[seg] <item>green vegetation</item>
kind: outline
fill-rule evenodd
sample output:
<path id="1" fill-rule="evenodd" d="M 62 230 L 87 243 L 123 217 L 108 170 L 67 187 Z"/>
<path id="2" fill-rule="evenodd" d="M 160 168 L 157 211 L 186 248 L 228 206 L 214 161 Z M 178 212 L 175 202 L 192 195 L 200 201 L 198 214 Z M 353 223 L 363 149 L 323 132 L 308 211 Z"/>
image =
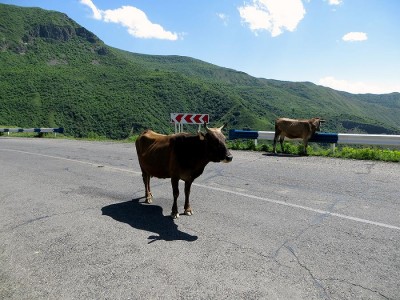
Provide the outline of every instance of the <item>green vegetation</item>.
<path id="1" fill-rule="evenodd" d="M 340 150 L 330 155 L 334 157 L 347 158 L 363 160 L 375 160 L 395 162 L 400 162 L 400 151 L 396 150 L 383 149 L 371 148 L 356 149 L 348 147 L 344 147 Z"/>
<path id="2" fill-rule="evenodd" d="M 126 139 L 148 127 L 163 133 L 171 133 L 175 128 L 169 123 L 170 113 L 177 112 L 209 113 L 212 126 L 228 122 L 230 128 L 261 130 L 272 130 L 275 118 L 282 116 L 300 118 L 319 116 L 327 120 L 324 126 L 323 131 L 400 134 L 400 94 L 378 95 L 352 95 L 308 83 L 296 83 L 254 78 L 242 72 L 220 67 L 188 57 L 174 56 L 158 56 L 130 53 L 107 46 L 93 34 L 63 14 L 36 8 L 24 8 L 0 3 L 0 123 L 21 127 L 65 127 L 65 135 L 80 138 Z"/>
<path id="3" fill-rule="evenodd" d="M 328 146 L 321 146 L 317 144 L 311 144 L 307 149 L 309 156 L 318 156 L 349 159 L 370 160 L 392 162 L 400 162 L 400 151 L 393 149 L 382 149 L 378 147 L 372 148 L 354 148 L 346 146 L 338 146 L 334 151 Z M 232 140 L 227 142 L 228 148 L 235 150 L 258 151 L 272 153 L 272 142 L 263 142 L 256 145 L 253 140 Z M 19 137 L 26 137 L 31 138 L 35 137 L 56 138 L 62 139 L 71 138 L 62 134 L 55 135 L 51 133 L 40 134 L 36 133 L 11 133 L 10 136 Z M 284 142 L 285 154 L 292 155 L 302 155 L 303 148 L 302 143 L 292 142 Z M 94 141 L 114 141 L 116 140 L 111 140 L 106 137 L 91 133 L 83 140 Z M 127 138 L 122 140 L 118 140 L 118 142 L 129 143 L 134 143 L 139 135 L 132 135 Z M 278 153 L 280 153 L 280 146 L 278 146 Z M 0 136 L 6 134 L 0 133 Z"/>
<path id="4" fill-rule="evenodd" d="M 383 149 L 379 147 L 369 148 L 354 148 L 346 146 L 338 146 L 333 151 L 330 147 L 314 144 L 307 146 L 307 151 L 310 156 L 318 156 L 364 160 L 371 160 L 393 162 L 400 162 L 400 151 L 395 149 Z M 238 150 L 263 151 L 272 153 L 272 142 L 266 142 L 255 144 L 253 140 L 234 140 L 232 141 L 228 141 L 228 145 L 229 149 Z M 294 142 L 284 142 L 285 154 L 294 155 L 301 155 L 303 148 L 302 143 Z M 277 148 L 278 153 L 280 153 L 280 144 Z"/>

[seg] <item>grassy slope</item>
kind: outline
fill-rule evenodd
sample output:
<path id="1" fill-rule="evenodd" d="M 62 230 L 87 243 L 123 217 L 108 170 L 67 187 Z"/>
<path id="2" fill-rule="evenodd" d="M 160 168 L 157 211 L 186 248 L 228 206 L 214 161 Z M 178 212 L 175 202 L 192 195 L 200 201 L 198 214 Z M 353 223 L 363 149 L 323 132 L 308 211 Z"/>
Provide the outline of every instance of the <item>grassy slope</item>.
<path id="1" fill-rule="evenodd" d="M 131 53 L 106 46 L 98 38 L 63 14 L 34 8 L 23 8 L 0 4 L 0 118 L 0 124 L 27 127 L 64 126 L 69 134 L 80 137 L 95 134 L 115 138 L 125 138 L 132 129 L 136 133 L 148 127 L 164 132 L 171 132 L 173 128 L 169 122 L 169 113 L 174 112 L 209 113 L 212 123 L 230 122 L 231 128 L 249 128 L 257 130 L 272 130 L 274 118 L 279 116 L 300 117 L 321 116 L 329 120 L 324 130 L 400 133 L 400 94 L 382 95 L 353 95 L 332 90 L 309 83 L 296 83 L 254 78 L 242 72 L 220 67 L 187 57 L 175 56 L 155 56 Z"/>

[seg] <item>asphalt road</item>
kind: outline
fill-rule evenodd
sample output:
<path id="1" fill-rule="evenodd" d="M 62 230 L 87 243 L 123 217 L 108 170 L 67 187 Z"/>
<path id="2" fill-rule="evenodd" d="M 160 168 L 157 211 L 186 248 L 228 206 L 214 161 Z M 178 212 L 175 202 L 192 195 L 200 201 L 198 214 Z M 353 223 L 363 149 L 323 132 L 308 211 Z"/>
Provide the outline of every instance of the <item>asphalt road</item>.
<path id="1" fill-rule="evenodd" d="M 192 187 L 191 199 L 194 215 L 172 220 L 169 216 L 172 205 L 172 192 L 169 179 L 152 179 L 153 204 L 143 204 L 144 188 L 133 144 L 74 141 L 70 140 L 2 138 L 0 143 L 0 299 L 377 299 L 400 299 L 400 164 L 307 157 L 273 156 L 259 152 L 233 152 L 234 158 L 231 164 L 210 163 Z M 179 200 L 179 211 L 183 212 L 183 196 Z"/>

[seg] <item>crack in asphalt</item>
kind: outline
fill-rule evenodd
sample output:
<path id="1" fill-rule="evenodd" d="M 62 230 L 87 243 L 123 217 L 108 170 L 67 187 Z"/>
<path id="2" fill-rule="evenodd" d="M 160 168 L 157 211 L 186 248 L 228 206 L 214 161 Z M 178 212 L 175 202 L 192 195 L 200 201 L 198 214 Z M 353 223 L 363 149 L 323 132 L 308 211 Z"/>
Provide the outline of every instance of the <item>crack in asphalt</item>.
<path id="1" fill-rule="evenodd" d="M 245 247 L 238 243 L 234 242 L 218 237 L 214 235 L 207 235 L 203 232 L 189 227 L 191 226 L 186 226 L 186 228 L 193 232 L 197 233 L 195 234 L 206 236 L 211 239 L 234 246 L 235 248 L 250 252 L 264 259 L 275 261 L 278 265 L 283 266 L 277 259 L 277 255 L 278 256 L 281 249 L 284 248 L 294 257 L 298 265 L 307 272 L 311 279 L 313 284 L 318 291 L 319 295 L 322 299 L 331 299 L 327 291 L 327 287 L 322 283 L 328 281 L 336 281 L 366 290 L 376 294 L 380 296 L 384 299 L 391 300 L 395 300 L 394 298 L 390 298 L 379 291 L 375 289 L 370 288 L 354 283 L 347 281 L 343 279 L 331 278 L 318 278 L 306 264 L 301 261 L 298 255 L 292 247 L 287 244 L 291 241 L 296 240 L 307 231 L 311 228 L 318 227 L 314 224 L 309 226 L 301 231 L 297 236 L 291 239 L 286 240 L 276 251 L 274 255 L 267 255 L 261 252 L 249 247 Z"/>
<path id="2" fill-rule="evenodd" d="M 306 270 L 309 275 L 310 276 L 314 286 L 319 290 L 320 297 L 326 299 L 330 299 L 329 295 L 327 293 L 326 289 L 318 279 L 306 265 L 300 261 L 299 257 L 296 254 L 293 248 L 288 245 L 285 246 L 285 247 L 295 258 L 299 266 Z"/>
<path id="3" fill-rule="evenodd" d="M 376 163 L 366 163 L 365 165 L 366 167 L 366 171 L 359 171 L 355 172 L 355 174 L 362 175 L 367 175 L 371 174 L 373 168 L 375 167 Z"/>
<path id="4" fill-rule="evenodd" d="M 42 220 L 50 218 L 64 215 L 73 214 L 77 212 L 82 212 L 92 210 L 98 210 L 98 207 L 90 207 L 92 208 L 80 209 L 79 209 L 72 211 L 61 213 L 54 214 L 50 215 L 46 215 L 31 219 L 28 220 L 19 224 L 13 226 L 6 230 L 0 230 L 0 232 L 5 232 L 9 230 L 13 230 L 26 225 Z"/>
<path id="5" fill-rule="evenodd" d="M 395 298 L 391 298 L 381 293 L 380 291 L 365 287 L 359 284 L 358 284 L 341 279 L 333 278 L 328 278 L 324 279 L 319 279 L 322 281 L 337 281 L 346 284 L 366 290 L 371 292 L 377 294 L 383 298 L 389 300 L 395 300 Z"/>
<path id="6" fill-rule="evenodd" d="M 261 252 L 257 251 L 254 249 L 249 247 L 245 247 L 242 245 L 238 243 L 233 242 L 225 239 L 223 239 L 214 235 L 208 235 L 204 234 L 204 232 L 190 228 L 189 226 L 184 226 L 188 229 L 193 232 L 194 232 L 199 235 L 206 236 L 211 239 L 217 240 L 217 241 L 225 243 L 231 245 L 235 246 L 236 248 L 249 251 L 263 258 L 266 258 L 272 260 L 273 258 L 272 256 L 264 254 Z"/>
<path id="7" fill-rule="evenodd" d="M 274 260 L 279 266 L 285 266 L 278 261 L 279 252 L 284 248 L 290 252 L 295 258 L 298 264 L 304 269 L 305 269 L 310 276 L 314 285 L 319 291 L 320 296 L 325 299 L 331 299 L 327 293 L 326 288 L 321 282 L 311 271 L 305 264 L 301 262 L 298 256 L 295 252 L 293 248 L 288 244 L 290 243 L 299 240 L 302 235 L 306 232 L 310 230 L 320 226 L 326 218 L 328 218 L 334 210 L 337 204 L 344 200 L 338 198 L 329 205 L 326 210 L 328 212 L 325 214 L 318 214 L 312 219 L 310 221 L 309 225 L 305 228 L 300 231 L 297 235 L 289 239 L 285 240 L 283 244 L 276 250 L 273 256 L 272 256 Z"/>
<path id="8" fill-rule="evenodd" d="M 279 252 L 283 247 L 287 249 L 295 258 L 299 266 L 301 266 L 309 275 L 311 279 L 313 284 L 318 290 L 320 297 L 324 299 L 331 299 L 328 294 L 325 287 L 321 282 L 304 263 L 301 262 L 299 258 L 296 254 L 293 248 L 285 244 L 289 241 L 287 241 L 280 247 L 274 255 L 267 255 L 261 252 L 249 247 L 244 247 L 240 244 L 230 241 L 222 239 L 212 235 L 207 236 L 220 242 L 226 243 L 234 246 L 239 249 L 246 251 L 252 252 L 258 256 L 268 260 L 275 261 L 279 266 L 284 266 L 278 262 L 276 258 L 277 252 Z M 309 229 L 312 225 L 302 231 L 302 233 L 298 237 L 304 232 Z M 192 230 L 198 234 L 202 232 L 197 232 L 194 230 Z"/>

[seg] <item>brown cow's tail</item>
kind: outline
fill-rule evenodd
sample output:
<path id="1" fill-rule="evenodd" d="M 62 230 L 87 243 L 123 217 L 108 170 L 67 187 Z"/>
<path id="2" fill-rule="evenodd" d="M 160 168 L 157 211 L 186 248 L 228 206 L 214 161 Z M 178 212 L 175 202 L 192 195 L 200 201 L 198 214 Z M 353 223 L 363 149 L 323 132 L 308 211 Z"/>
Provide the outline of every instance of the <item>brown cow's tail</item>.
<path id="1" fill-rule="evenodd" d="M 135 143 L 137 147 L 139 142 L 139 141 L 146 133 L 150 131 L 150 129 L 145 129 L 144 131 L 140 133 L 136 140 L 136 141 Z"/>
<path id="2" fill-rule="evenodd" d="M 138 154 L 138 158 L 139 157 L 142 151 L 141 150 L 141 142 L 143 135 L 147 133 L 150 130 L 148 129 L 145 130 L 140 134 L 139 135 L 135 142 L 136 150 Z"/>

